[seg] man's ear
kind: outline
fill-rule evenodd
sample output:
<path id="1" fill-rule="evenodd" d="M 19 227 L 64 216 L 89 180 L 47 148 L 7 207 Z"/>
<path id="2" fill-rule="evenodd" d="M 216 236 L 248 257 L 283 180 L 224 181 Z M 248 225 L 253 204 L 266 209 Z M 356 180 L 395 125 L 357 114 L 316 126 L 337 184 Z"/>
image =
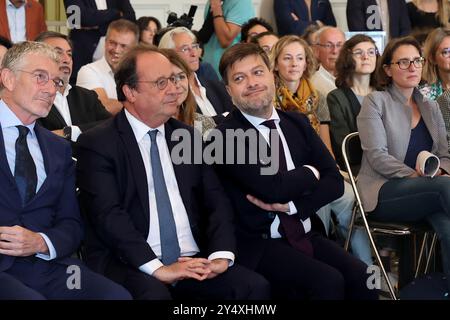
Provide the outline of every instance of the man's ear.
<path id="1" fill-rule="evenodd" d="M 229 86 L 227 85 L 225 85 L 225 87 L 227 91 L 231 98 L 231 95 L 232 97 Z"/>
<path id="2" fill-rule="evenodd" d="M 125 85 L 122 87 L 122 91 L 126 98 L 128 102 L 134 103 L 136 100 L 136 96 L 137 90 L 132 88 L 127 85 Z"/>
<path id="3" fill-rule="evenodd" d="M 16 76 L 10 69 L 6 68 L 0 70 L 0 76 L 1 82 L 4 88 L 5 88 L 9 91 L 13 91 L 16 85 Z"/>

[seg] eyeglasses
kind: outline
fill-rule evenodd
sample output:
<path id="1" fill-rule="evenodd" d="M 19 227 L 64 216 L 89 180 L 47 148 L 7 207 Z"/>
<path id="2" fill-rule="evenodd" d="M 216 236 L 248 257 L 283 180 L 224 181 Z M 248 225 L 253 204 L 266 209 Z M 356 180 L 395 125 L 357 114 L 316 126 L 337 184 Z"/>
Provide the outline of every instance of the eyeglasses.
<path id="1" fill-rule="evenodd" d="M 185 54 L 192 51 L 197 51 L 200 47 L 201 46 L 197 43 L 195 43 L 191 45 L 185 45 L 178 49 L 177 51 L 181 52 L 181 53 Z"/>
<path id="2" fill-rule="evenodd" d="M 400 59 L 399 61 L 391 63 L 389 64 L 397 64 L 401 70 L 406 70 L 410 68 L 411 64 L 413 64 L 415 68 L 422 68 L 425 61 L 425 58 L 421 57 L 418 57 L 413 60 L 405 59 Z"/>
<path id="3" fill-rule="evenodd" d="M 45 71 L 37 71 L 31 72 L 23 70 L 16 70 L 18 71 L 26 73 L 31 75 L 36 78 L 36 81 L 39 86 L 43 86 L 47 84 L 50 80 L 52 81 L 54 86 L 56 89 L 60 89 L 64 87 L 64 82 L 62 79 L 58 78 L 50 79 L 49 74 Z"/>
<path id="4" fill-rule="evenodd" d="M 155 86 L 160 90 L 164 90 L 167 86 L 169 82 L 169 81 L 173 83 L 175 85 L 180 81 L 187 79 L 187 77 L 186 73 L 183 72 L 176 74 L 166 78 L 167 77 L 162 77 L 154 81 L 140 80 L 136 82 L 150 83 L 154 86 Z"/>
<path id="5" fill-rule="evenodd" d="M 318 43 L 316 43 L 316 45 L 326 48 L 328 50 L 340 49 L 342 48 L 343 44 L 341 43 L 340 42 L 335 44 L 336 43 L 333 43 L 329 42 L 324 44 Z"/>
<path id="6" fill-rule="evenodd" d="M 358 49 L 352 52 L 353 55 L 358 58 L 362 58 L 364 54 L 365 55 L 369 57 L 373 57 L 377 55 L 378 55 L 378 50 L 375 48 L 371 48 L 366 51 L 362 50 L 363 49 Z"/>
<path id="7" fill-rule="evenodd" d="M 450 48 L 445 48 L 441 51 L 441 55 L 445 58 L 446 58 L 450 57 Z"/>

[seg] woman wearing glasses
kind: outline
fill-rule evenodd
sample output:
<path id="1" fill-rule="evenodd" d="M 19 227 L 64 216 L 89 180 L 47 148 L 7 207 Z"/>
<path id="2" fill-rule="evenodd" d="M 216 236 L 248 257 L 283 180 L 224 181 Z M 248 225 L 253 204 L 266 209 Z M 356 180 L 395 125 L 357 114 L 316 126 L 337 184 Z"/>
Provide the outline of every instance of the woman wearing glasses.
<path id="1" fill-rule="evenodd" d="M 426 60 L 423 70 L 422 77 L 426 84 L 420 87 L 420 90 L 423 95 L 430 99 L 435 100 L 447 90 L 450 89 L 450 29 L 444 28 L 437 28 L 429 34 L 425 42 L 424 49 Z"/>
<path id="2" fill-rule="evenodd" d="M 344 139 L 347 134 L 357 131 L 356 118 L 360 110 L 363 99 L 376 88 L 375 70 L 377 61 L 379 55 L 374 39 L 362 34 L 354 36 L 344 43 L 337 61 L 336 62 L 336 84 L 337 88 L 329 93 L 327 97 L 327 103 L 329 108 L 331 121 L 330 123 L 331 141 L 332 146 L 337 162 L 341 169 L 345 167 L 341 153 L 341 146 Z"/>
<path id="3" fill-rule="evenodd" d="M 443 118 L 436 102 L 424 98 L 416 87 L 420 81 L 424 59 L 421 55 L 419 44 L 411 36 L 390 41 L 381 57 L 377 73 L 380 83 L 386 90 L 372 92 L 364 100 L 357 121 L 363 152 L 362 162 L 358 177 L 358 183 L 365 210 L 371 214 L 373 218 L 381 221 L 400 222 L 428 221 L 437 233 L 441 243 L 444 271 L 450 284 L 450 204 L 450 156 L 447 149 L 447 140 Z M 440 159 L 440 168 L 434 178 L 427 177 L 416 165 L 417 155 L 424 150 L 431 152 Z"/>

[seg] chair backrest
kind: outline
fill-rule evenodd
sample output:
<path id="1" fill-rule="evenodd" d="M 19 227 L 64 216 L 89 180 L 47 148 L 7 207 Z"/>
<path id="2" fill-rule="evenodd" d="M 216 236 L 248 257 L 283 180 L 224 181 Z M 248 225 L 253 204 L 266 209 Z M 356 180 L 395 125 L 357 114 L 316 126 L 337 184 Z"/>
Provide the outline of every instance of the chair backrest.
<path id="1" fill-rule="evenodd" d="M 361 163 L 363 150 L 362 152 L 360 137 L 358 132 L 354 132 L 349 134 L 344 138 L 342 146 L 342 154 L 344 158 L 344 162 L 346 165 L 348 171 L 349 169 L 347 163 L 347 161 L 355 178 L 359 171 Z"/>

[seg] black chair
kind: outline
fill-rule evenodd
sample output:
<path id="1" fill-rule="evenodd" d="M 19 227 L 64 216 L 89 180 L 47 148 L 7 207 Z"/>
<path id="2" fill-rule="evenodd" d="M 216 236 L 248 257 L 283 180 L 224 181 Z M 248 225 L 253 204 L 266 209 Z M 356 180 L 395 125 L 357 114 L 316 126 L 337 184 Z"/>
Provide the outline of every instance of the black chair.
<path id="1" fill-rule="evenodd" d="M 430 249 L 428 253 L 424 272 L 427 273 L 430 264 L 430 260 L 435 246 L 437 236 L 427 223 L 391 223 L 375 221 L 367 215 L 362 204 L 361 198 L 356 183 L 357 176 L 361 164 L 362 154 L 363 153 L 358 131 L 347 135 L 343 141 L 342 146 L 342 154 L 352 187 L 355 194 L 356 201 L 352 217 L 349 228 L 349 233 L 345 243 L 345 248 L 347 251 L 354 226 L 362 227 L 366 230 L 378 264 L 385 279 L 391 296 L 393 300 L 398 300 L 397 295 L 388 276 L 380 257 L 379 252 L 372 235 L 376 233 L 385 235 L 404 236 L 423 234 L 423 239 L 421 244 L 419 256 L 416 263 L 415 278 L 419 274 L 429 234 L 433 234 Z"/>

